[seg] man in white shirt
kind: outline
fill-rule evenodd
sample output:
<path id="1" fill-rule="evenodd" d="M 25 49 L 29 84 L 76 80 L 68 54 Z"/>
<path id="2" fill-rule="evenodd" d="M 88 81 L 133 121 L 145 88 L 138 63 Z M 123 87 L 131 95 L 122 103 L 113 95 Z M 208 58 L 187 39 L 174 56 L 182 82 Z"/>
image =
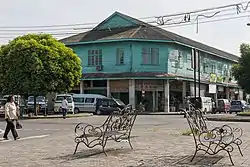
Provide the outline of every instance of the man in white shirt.
<path id="1" fill-rule="evenodd" d="M 64 99 L 61 104 L 62 114 L 63 112 L 63 117 L 65 120 L 67 112 L 68 108 L 68 103 L 67 98 L 65 95 Z"/>
<path id="2" fill-rule="evenodd" d="M 14 138 L 14 140 L 15 140 L 19 139 L 14 123 L 15 120 L 18 120 L 18 108 L 14 101 L 14 97 L 12 95 L 8 97 L 7 102 L 5 105 L 5 119 L 7 123 L 7 124 L 3 137 L 4 140 L 8 140 L 8 134 L 11 129 L 12 134 Z"/>

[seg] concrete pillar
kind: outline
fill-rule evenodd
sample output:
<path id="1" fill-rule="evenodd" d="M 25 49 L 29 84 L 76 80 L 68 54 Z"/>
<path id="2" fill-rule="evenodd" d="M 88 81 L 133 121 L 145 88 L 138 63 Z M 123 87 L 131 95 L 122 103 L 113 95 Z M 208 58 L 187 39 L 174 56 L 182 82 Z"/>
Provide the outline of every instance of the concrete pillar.
<path id="1" fill-rule="evenodd" d="M 216 88 L 216 93 L 214 95 L 214 100 L 216 105 L 216 109 L 218 107 L 218 103 L 217 102 L 218 96 L 217 91 L 218 93 L 218 88 Z"/>
<path id="2" fill-rule="evenodd" d="M 134 109 L 135 107 L 135 81 L 136 80 L 133 79 L 129 80 L 129 104 L 131 104 Z"/>
<path id="3" fill-rule="evenodd" d="M 226 90 L 226 99 L 229 99 L 230 97 L 230 91 L 229 87 L 226 87 L 225 92 Z"/>
<path id="4" fill-rule="evenodd" d="M 152 105 L 153 112 L 156 111 L 156 92 L 154 91 L 152 92 L 153 100 L 153 105 L 152 103 L 153 107 Z"/>
<path id="5" fill-rule="evenodd" d="M 107 97 L 111 97 L 110 86 L 110 80 L 107 80 Z"/>
<path id="6" fill-rule="evenodd" d="M 155 105 L 156 111 L 159 111 L 159 105 L 158 107 L 159 101 L 159 94 L 157 90 L 155 93 L 156 98 L 155 102 L 156 104 Z"/>
<path id="7" fill-rule="evenodd" d="M 82 79 L 80 82 L 80 94 L 84 94 L 84 81 Z"/>
<path id="8" fill-rule="evenodd" d="M 165 80 L 164 85 L 164 111 L 166 112 L 170 112 L 169 107 L 169 97 L 170 99 L 169 94 L 170 94 L 169 91 L 169 80 Z"/>
<path id="9" fill-rule="evenodd" d="M 244 96 L 243 91 L 242 89 L 239 89 L 239 100 L 243 100 L 244 97 L 242 96 Z"/>
<path id="10" fill-rule="evenodd" d="M 187 89 L 187 85 L 186 87 L 187 82 L 185 81 L 183 81 L 182 90 L 182 101 L 184 102 L 186 95 Z"/>

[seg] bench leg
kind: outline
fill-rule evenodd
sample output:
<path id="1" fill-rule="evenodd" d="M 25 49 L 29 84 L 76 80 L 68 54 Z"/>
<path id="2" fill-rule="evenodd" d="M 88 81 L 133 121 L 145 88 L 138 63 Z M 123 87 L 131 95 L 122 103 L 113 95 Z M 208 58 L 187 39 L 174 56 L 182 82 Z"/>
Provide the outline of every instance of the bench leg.
<path id="1" fill-rule="evenodd" d="M 240 153 L 243 158 L 243 154 L 239 145 L 237 145 Z"/>
<path id="2" fill-rule="evenodd" d="M 103 139 L 103 141 L 102 146 L 104 154 L 107 156 L 107 154 L 105 150 L 105 148 L 107 141 L 108 138 L 107 138 Z"/>
<path id="3" fill-rule="evenodd" d="M 128 139 L 130 147 L 131 147 L 132 150 L 133 148 L 131 142 L 130 137 Z"/>
<path id="4" fill-rule="evenodd" d="M 79 143 L 77 143 L 75 149 L 74 154 L 74 156 L 76 152 L 78 147 Z"/>
<path id="5" fill-rule="evenodd" d="M 228 152 L 227 152 L 229 156 L 231 162 L 234 167 L 234 164 L 232 160 L 231 154 Z"/>
<path id="6" fill-rule="evenodd" d="M 197 153 L 197 149 L 196 149 L 194 154 L 191 160 L 191 163 L 193 161 Z"/>
<path id="7" fill-rule="evenodd" d="M 105 146 L 103 146 L 103 151 L 106 156 L 108 156 L 105 150 Z"/>

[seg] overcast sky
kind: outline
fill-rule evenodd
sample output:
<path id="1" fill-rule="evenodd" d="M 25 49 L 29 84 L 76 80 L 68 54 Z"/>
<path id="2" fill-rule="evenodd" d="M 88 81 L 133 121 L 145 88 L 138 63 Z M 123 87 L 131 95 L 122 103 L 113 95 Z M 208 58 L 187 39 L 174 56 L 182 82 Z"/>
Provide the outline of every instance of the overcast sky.
<path id="1" fill-rule="evenodd" d="M 1 3 L 0 8 L 0 26 L 19 26 L 42 25 L 70 24 L 92 22 L 99 22 L 103 20 L 114 12 L 118 11 L 136 18 L 140 18 L 148 16 L 155 16 L 168 14 L 185 11 L 189 11 L 199 9 L 236 3 L 241 2 L 236 0 L 167 0 L 105 0 L 107 1 L 99 0 L 29 0 L 0 0 Z M 243 42 L 250 43 L 250 27 L 246 27 L 246 23 L 250 22 L 250 18 L 241 18 L 243 19 L 224 21 L 199 25 L 199 33 L 197 34 L 195 25 L 179 27 L 165 28 L 167 29 L 189 38 L 199 41 L 225 51 L 239 55 L 239 45 Z M 5 44 L 8 40 L 1 38 L 4 36 L 13 36 L 12 34 L 4 35 L 5 32 L 0 32 L 0 40 L 0 44 Z"/>

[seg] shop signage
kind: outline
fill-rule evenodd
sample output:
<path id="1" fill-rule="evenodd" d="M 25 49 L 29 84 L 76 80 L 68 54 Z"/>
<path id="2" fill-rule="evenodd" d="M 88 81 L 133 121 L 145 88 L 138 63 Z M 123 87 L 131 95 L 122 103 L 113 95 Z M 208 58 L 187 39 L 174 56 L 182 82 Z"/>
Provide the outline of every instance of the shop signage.
<path id="1" fill-rule="evenodd" d="M 217 84 L 209 84 L 209 93 L 214 94 L 216 94 L 216 90 L 217 92 L 216 87 L 217 89 L 216 85 Z"/>

